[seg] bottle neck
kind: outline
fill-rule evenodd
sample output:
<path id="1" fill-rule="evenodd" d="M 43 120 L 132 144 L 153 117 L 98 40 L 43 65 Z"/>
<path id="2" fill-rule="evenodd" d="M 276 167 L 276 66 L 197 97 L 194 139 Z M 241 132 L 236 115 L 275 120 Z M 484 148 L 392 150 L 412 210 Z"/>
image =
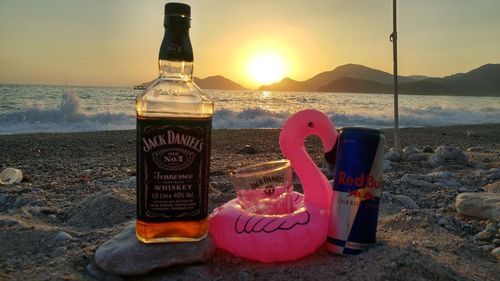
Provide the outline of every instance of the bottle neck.
<path id="1" fill-rule="evenodd" d="M 159 70 L 161 79 L 176 79 L 187 80 L 191 79 L 193 71 L 193 54 L 192 47 L 189 36 L 189 28 L 190 27 L 176 24 L 165 24 L 165 31 L 159 54 Z"/>
<path id="2" fill-rule="evenodd" d="M 161 60 L 160 58 L 159 63 L 159 67 L 160 79 L 172 79 L 189 80 L 192 78 L 193 68 L 193 62 L 181 61 Z"/>

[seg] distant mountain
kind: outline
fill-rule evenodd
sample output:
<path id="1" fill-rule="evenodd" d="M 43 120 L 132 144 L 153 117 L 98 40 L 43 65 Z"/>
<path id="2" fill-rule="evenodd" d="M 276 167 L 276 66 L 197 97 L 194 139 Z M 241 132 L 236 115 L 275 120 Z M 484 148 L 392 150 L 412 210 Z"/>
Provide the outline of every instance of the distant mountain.
<path id="1" fill-rule="evenodd" d="M 460 73 L 442 78 L 432 79 L 432 81 L 445 85 L 451 88 L 456 92 L 469 95 L 477 95 L 477 93 L 481 93 L 485 95 L 500 96 L 500 64 L 486 64 L 470 71 L 466 73 Z"/>
<path id="2" fill-rule="evenodd" d="M 414 81 L 418 81 L 428 79 L 433 77 L 430 77 L 422 75 L 411 75 L 409 76 L 405 76 L 408 78 L 412 79 Z"/>
<path id="3" fill-rule="evenodd" d="M 391 89 L 388 84 L 384 84 L 372 81 L 365 80 L 361 79 L 357 79 L 349 77 L 342 77 L 321 87 L 317 89 L 317 91 L 324 92 L 334 92 L 357 93 L 389 93 Z"/>
<path id="4" fill-rule="evenodd" d="M 200 88 L 205 89 L 232 90 L 248 90 L 239 84 L 232 81 L 220 75 L 216 75 L 218 76 L 212 76 L 202 79 L 195 77 L 194 80 L 195 82 Z"/>
<path id="5" fill-rule="evenodd" d="M 331 71 L 323 72 L 305 81 L 297 81 L 287 78 L 277 83 L 263 86 L 258 90 L 285 91 L 305 91 L 336 92 L 359 93 L 393 93 L 393 78 L 392 74 L 360 65 L 352 64 L 340 66 Z M 466 73 L 462 73 L 456 74 L 442 78 L 434 78 L 418 75 L 398 77 L 399 85 L 399 90 L 400 94 L 445 95 L 500 96 L 500 64 L 487 64 Z"/>
<path id="6" fill-rule="evenodd" d="M 279 82 L 274 84 L 266 85 L 260 87 L 259 90 L 293 91 L 318 91 L 318 89 L 340 78 L 347 77 L 357 79 L 370 81 L 385 84 L 392 83 L 393 79 L 392 74 L 357 64 L 348 64 L 337 67 L 333 70 L 320 73 L 313 77 L 302 82 L 296 81 L 297 82 L 292 89 L 287 89 L 287 84 L 282 82 L 290 78 L 286 78 Z M 414 81 L 413 79 L 402 76 L 398 77 L 400 82 L 407 82 Z"/>
<path id="7" fill-rule="evenodd" d="M 222 76 L 218 75 L 216 76 L 212 76 L 202 79 L 195 77 L 193 79 L 198 86 L 203 89 L 208 89 L 231 90 L 249 90 L 242 86 Z M 134 89 L 146 89 L 150 87 L 158 78 L 153 79 L 153 80 L 134 86 Z"/>

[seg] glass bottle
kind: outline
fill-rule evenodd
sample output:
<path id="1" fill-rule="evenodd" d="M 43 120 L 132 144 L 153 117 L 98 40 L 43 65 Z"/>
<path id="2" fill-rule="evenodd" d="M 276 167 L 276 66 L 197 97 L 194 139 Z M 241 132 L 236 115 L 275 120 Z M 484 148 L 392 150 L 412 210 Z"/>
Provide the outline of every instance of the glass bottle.
<path id="1" fill-rule="evenodd" d="M 189 37 L 190 19 L 190 6 L 179 3 L 166 3 L 165 9 L 164 27 L 165 31 L 159 54 L 159 77 L 143 94 L 136 98 L 137 130 L 137 211 L 136 234 L 139 240 L 146 243 L 198 241 L 206 237 L 208 228 L 207 219 L 211 125 L 213 112 L 213 103 L 192 80 L 193 64 L 193 53 Z"/>

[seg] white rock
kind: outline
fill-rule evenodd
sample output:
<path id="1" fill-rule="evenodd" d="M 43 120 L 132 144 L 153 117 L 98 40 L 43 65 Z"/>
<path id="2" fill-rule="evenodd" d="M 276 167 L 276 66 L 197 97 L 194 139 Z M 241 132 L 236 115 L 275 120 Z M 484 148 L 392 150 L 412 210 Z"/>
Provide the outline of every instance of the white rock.
<path id="1" fill-rule="evenodd" d="M 401 180 L 405 188 L 411 187 L 415 187 L 425 189 L 431 189 L 436 188 L 436 186 L 430 182 L 429 182 L 422 180 L 410 180 L 406 179 L 405 181 Z"/>
<path id="2" fill-rule="evenodd" d="M 498 247 L 494 249 L 491 251 L 491 253 L 494 257 L 495 256 L 498 261 L 500 261 L 500 247 Z"/>
<path id="3" fill-rule="evenodd" d="M 480 193 L 462 193 L 457 196 L 455 202 L 455 206 L 458 212 L 463 215 L 476 217 L 484 219 L 488 219 L 499 222 L 500 220 L 500 193 L 478 192 Z"/>
<path id="4" fill-rule="evenodd" d="M 467 156 L 460 150 L 454 147 L 450 146 L 440 146 L 432 156 L 428 159 L 428 163 L 435 168 L 447 165 L 454 164 L 467 164 L 469 160 Z"/>
<path id="5" fill-rule="evenodd" d="M 404 155 L 408 155 L 410 154 L 419 152 L 419 150 L 414 147 L 404 147 L 403 149 L 403 153 Z"/>
<path id="6" fill-rule="evenodd" d="M 73 239 L 73 237 L 69 234 L 63 231 L 61 231 L 54 235 L 53 240 L 56 241 L 65 241 Z"/>
<path id="7" fill-rule="evenodd" d="M 412 162 L 414 162 L 427 161 L 428 159 L 432 154 L 430 153 L 426 153 L 416 152 L 418 153 L 413 153 L 406 156 L 406 160 Z"/>
<path id="8" fill-rule="evenodd" d="M 385 152 L 384 159 L 387 160 L 388 160 L 392 162 L 399 162 L 401 159 L 401 155 L 398 151 L 392 150 L 394 151 L 390 151 L 386 153 Z"/>
<path id="9" fill-rule="evenodd" d="M 407 196 L 403 195 L 394 195 L 392 199 L 394 203 L 404 207 L 404 208 L 409 209 L 418 209 L 419 207 L 415 202 L 414 200 Z"/>
<path id="10" fill-rule="evenodd" d="M 403 149 L 403 153 L 402 158 L 406 160 L 408 160 L 411 155 L 416 153 L 420 153 L 420 151 L 414 147 L 406 147 Z"/>
<path id="11" fill-rule="evenodd" d="M 459 188 L 463 186 L 454 179 L 451 173 L 447 172 L 434 172 L 423 175 L 421 174 L 405 174 L 401 179 L 402 184 L 408 186 L 415 186 L 423 188 L 444 187 L 448 187 Z"/>

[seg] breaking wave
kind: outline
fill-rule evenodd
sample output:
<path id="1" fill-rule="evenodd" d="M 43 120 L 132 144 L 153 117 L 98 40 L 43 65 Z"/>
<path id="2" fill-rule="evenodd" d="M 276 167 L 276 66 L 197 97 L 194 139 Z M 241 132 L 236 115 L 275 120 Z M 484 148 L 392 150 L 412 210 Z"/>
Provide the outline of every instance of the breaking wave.
<path id="1" fill-rule="evenodd" d="M 363 126 L 379 128 L 393 127 L 393 117 L 392 106 L 381 97 L 379 104 L 363 103 L 363 99 L 355 100 L 351 97 L 343 102 L 327 100 L 336 96 L 315 96 L 295 102 L 287 95 L 275 97 L 272 103 L 258 104 L 246 94 L 236 98 L 239 106 L 235 106 L 235 99 L 228 99 L 224 96 L 215 97 L 217 109 L 213 118 L 213 127 L 234 129 L 239 128 L 280 128 L 290 115 L 299 110 L 307 108 L 318 108 L 327 114 L 337 127 L 352 126 Z M 0 111 L 0 134 L 9 134 L 43 132 L 72 132 L 135 129 L 135 115 L 129 97 L 122 102 L 115 102 L 115 109 L 120 108 L 125 112 L 118 112 L 96 107 L 88 107 L 88 102 L 99 103 L 93 100 L 82 100 L 77 92 L 68 92 L 59 97 L 59 103 L 55 98 L 52 107 L 32 105 L 26 105 L 20 109 L 4 112 Z M 437 102 L 422 101 L 411 106 L 399 106 L 399 121 L 400 127 L 425 127 L 490 123 L 500 123 L 500 106 L 498 98 L 482 101 L 482 105 L 473 107 L 463 105 L 474 102 L 474 98 L 470 97 L 470 101 L 463 100 L 462 104 L 436 106 Z M 272 109 L 265 108 L 265 104 L 273 105 Z M 328 104 L 336 104 L 328 108 Z M 286 106 L 291 103 L 294 107 Z M 87 107 L 82 105 L 87 102 Z M 245 104 L 249 107 L 240 106 Z"/>
<path id="2" fill-rule="evenodd" d="M 77 93 L 71 92 L 62 94 L 61 102 L 58 108 L 52 109 L 47 109 L 30 106 L 23 110 L 0 114 L 0 134 L 38 132 L 70 132 L 132 129 L 135 123 L 135 116 L 132 114 L 103 112 L 99 113 L 86 113 L 82 111 L 80 98 Z"/>

